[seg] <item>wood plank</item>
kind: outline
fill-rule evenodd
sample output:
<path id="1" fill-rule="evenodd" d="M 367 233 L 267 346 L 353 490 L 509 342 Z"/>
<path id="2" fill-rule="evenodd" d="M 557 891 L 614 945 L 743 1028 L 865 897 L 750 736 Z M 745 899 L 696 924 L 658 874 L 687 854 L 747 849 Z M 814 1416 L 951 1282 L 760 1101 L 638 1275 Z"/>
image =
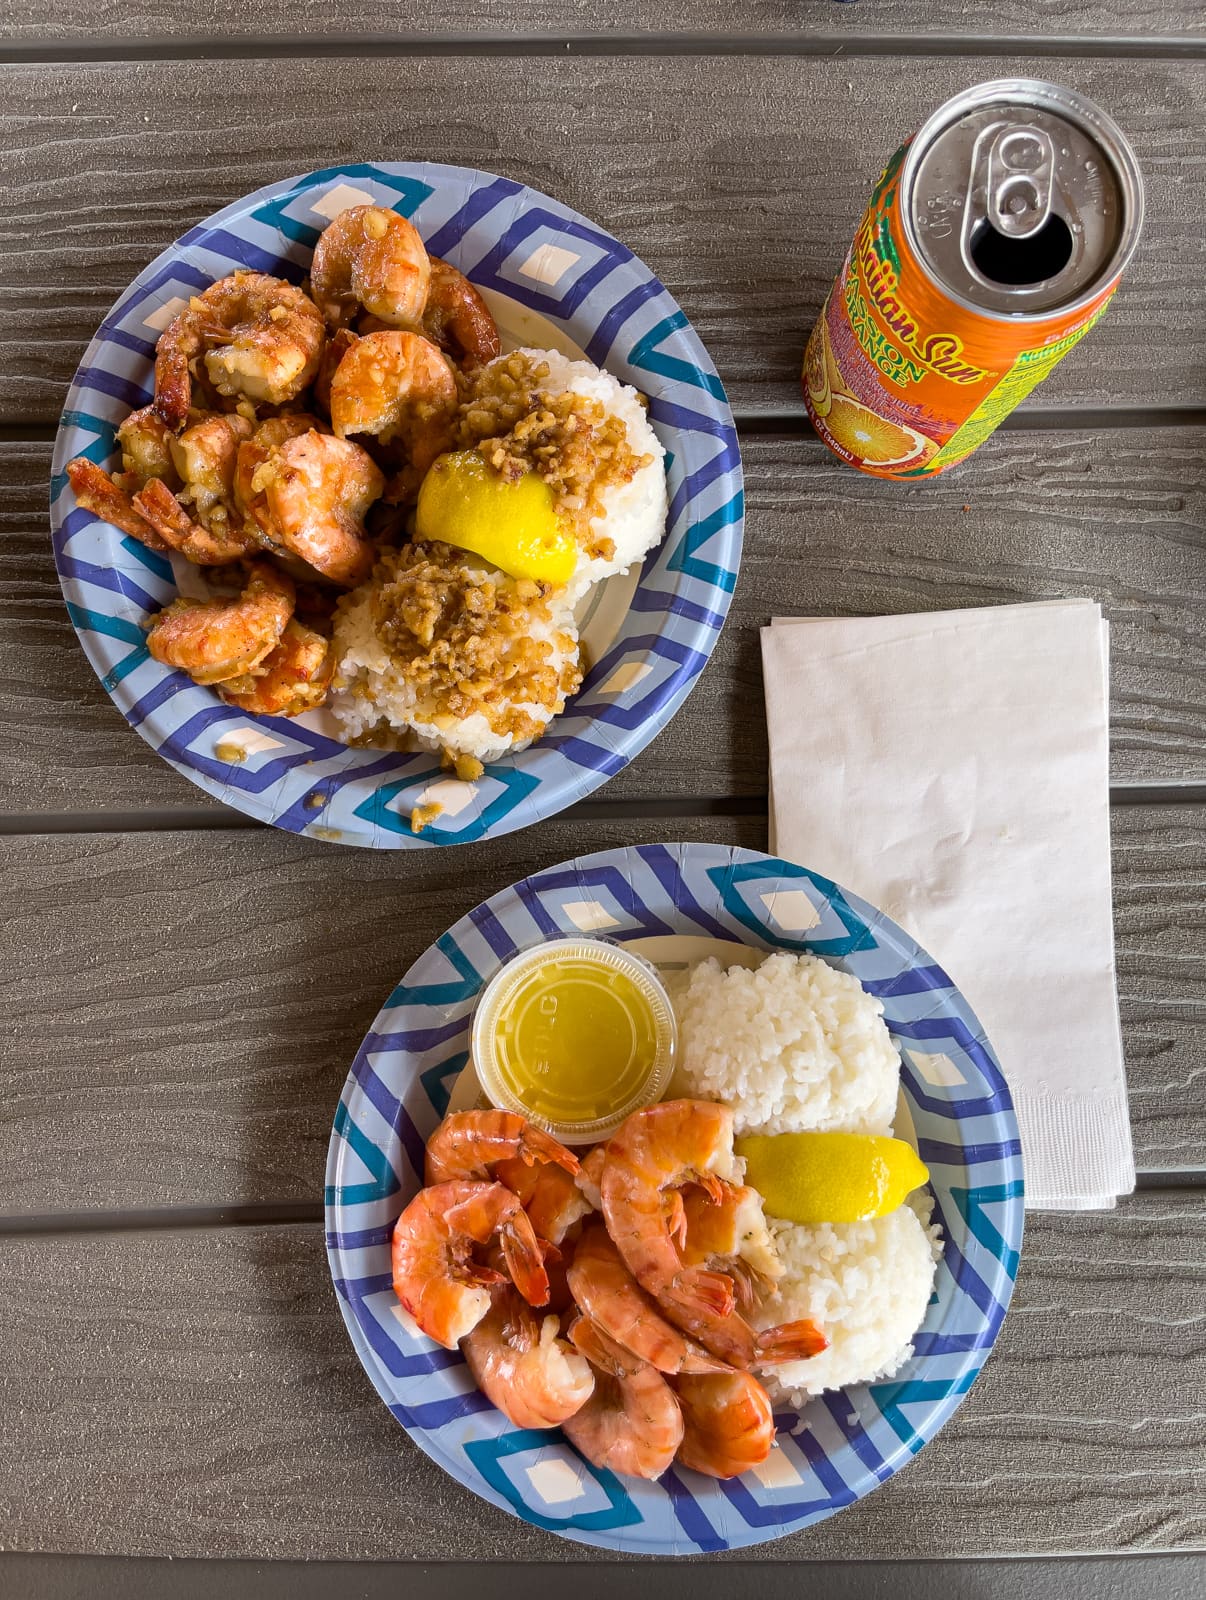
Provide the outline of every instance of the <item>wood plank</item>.
<path id="1" fill-rule="evenodd" d="M 259 831 L 9 838 L 2 847 L 8 905 L 0 947 L 0 998 L 9 1019 L 0 1052 L 0 1213 L 313 1201 L 319 1198 L 331 1117 L 354 1052 L 392 986 L 430 942 L 480 900 L 533 870 L 597 849 L 670 839 L 715 840 L 766 848 L 761 818 L 579 824 L 556 820 L 527 835 L 416 856 L 352 851 Z M 1199 1045 L 1206 1018 L 1206 807 L 1127 807 L 1115 812 L 1115 881 L 1119 981 L 1137 1158 L 1141 1167 L 1206 1168 L 1206 1082 Z"/>
<path id="2" fill-rule="evenodd" d="M 1162 0 L 1139 11 L 1126 0 L 1002 0 L 988 11 L 969 10 L 966 0 L 866 0 L 861 4 L 838 5 L 828 0 L 801 6 L 798 0 L 747 0 L 738 14 L 718 0 L 671 0 L 652 13 L 643 0 L 614 0 L 606 15 L 606 31 L 614 36 L 673 33 L 755 36 L 815 33 L 839 41 L 875 37 L 957 34 L 1199 37 L 1206 28 L 1197 0 Z M 549 30 L 550 15 L 542 0 L 469 0 L 452 15 L 431 0 L 327 0 L 320 23 L 284 0 L 267 0 L 252 9 L 233 0 L 217 0 L 198 13 L 177 7 L 167 14 L 157 0 L 101 0 L 88 6 L 77 0 L 56 0 L 48 6 L 35 0 L 10 0 L 0 21 L 0 40 L 40 47 L 52 42 L 78 44 L 82 50 L 111 41 L 199 41 L 245 37 L 322 42 L 338 35 L 423 36 L 543 34 Z M 557 12 L 556 31 L 567 36 L 602 32 L 599 9 L 583 0 L 565 0 Z"/>
<path id="3" fill-rule="evenodd" d="M 1086 347 L 1071 354 L 1040 392 L 1045 404 L 1202 405 L 1206 400 L 1206 324 L 1177 314 L 1179 287 L 1206 278 L 1206 166 L 1196 153 L 1206 108 L 1206 62 L 992 58 L 992 62 L 922 59 L 805 60 L 720 56 L 545 59 L 535 68 L 504 58 L 281 60 L 259 69 L 229 61 L 10 67 L 0 97 L 0 141 L 10 154 L 10 191 L 0 241 L 0 365 L 10 375 L 0 399 L 0 422 L 52 422 L 87 339 L 119 292 L 154 254 L 207 214 L 268 180 L 380 152 L 485 167 L 525 181 L 590 215 L 635 249 L 666 282 L 699 329 L 739 409 L 799 408 L 798 370 L 802 345 L 876 178 L 896 142 L 951 93 L 982 76 L 1028 72 L 1069 82 L 1110 108 L 1132 137 L 1149 186 L 1146 240 L 1114 307 Z"/>
<path id="4" fill-rule="evenodd" d="M 421 1454 L 391 1419 L 360 1370 L 335 1308 L 318 1227 L 0 1239 L 0 1334 L 7 1357 L 0 1375 L 8 1447 L 0 1454 L 0 1498 L 6 1548 L 104 1554 L 289 1558 L 590 1562 L 593 1552 L 527 1526 L 479 1501 Z M 982 1376 L 941 1437 L 877 1493 L 813 1529 L 742 1554 L 746 1560 L 773 1561 L 1170 1550 L 1191 1547 L 1206 1535 L 1206 1429 L 1199 1401 L 1206 1378 L 1202 1265 L 1206 1207 L 1201 1195 L 1135 1196 L 1112 1214 L 1030 1218 L 1014 1307 Z"/>
<path id="5" fill-rule="evenodd" d="M 893 486 L 841 467 L 814 438 L 747 437 L 743 445 L 748 503 L 745 559 L 728 626 L 688 705 L 642 756 L 598 793 L 608 800 L 761 794 L 766 788 L 767 752 L 757 629 L 773 614 L 876 614 L 1089 594 L 1103 602 L 1112 622 L 1112 771 L 1115 782 L 1206 781 L 1206 474 L 1203 429 L 1131 430 L 1095 433 L 1001 432 L 960 472 L 925 485 Z M 8 734 L 0 754 L 0 814 L 224 810 L 166 765 L 128 728 L 93 674 L 66 617 L 46 536 L 45 490 L 48 446 L 0 444 L 0 710 Z"/>

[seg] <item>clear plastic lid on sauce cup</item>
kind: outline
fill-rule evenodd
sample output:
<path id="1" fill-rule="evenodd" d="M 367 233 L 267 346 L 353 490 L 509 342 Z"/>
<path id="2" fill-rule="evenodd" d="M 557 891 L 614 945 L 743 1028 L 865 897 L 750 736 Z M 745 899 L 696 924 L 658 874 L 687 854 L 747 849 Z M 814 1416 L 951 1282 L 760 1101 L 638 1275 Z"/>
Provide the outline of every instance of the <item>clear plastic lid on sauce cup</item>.
<path id="1" fill-rule="evenodd" d="M 670 998 L 653 968 L 639 957 L 605 939 L 573 936 L 550 940 L 514 957 L 489 982 L 476 1005 L 471 1028 L 471 1057 L 483 1090 L 495 1107 L 521 1114 L 566 1144 L 593 1144 L 611 1135 L 629 1114 L 662 1098 L 672 1074 L 678 1037 Z"/>

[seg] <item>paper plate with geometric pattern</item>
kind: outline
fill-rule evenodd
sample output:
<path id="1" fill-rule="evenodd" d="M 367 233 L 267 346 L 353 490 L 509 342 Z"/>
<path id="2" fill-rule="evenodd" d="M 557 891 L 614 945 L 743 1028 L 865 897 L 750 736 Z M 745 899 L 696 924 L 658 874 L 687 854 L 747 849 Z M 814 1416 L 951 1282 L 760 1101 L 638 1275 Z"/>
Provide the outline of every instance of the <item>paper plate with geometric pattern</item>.
<path id="1" fill-rule="evenodd" d="M 291 832 L 377 848 L 420 848 L 475 840 L 527 826 L 576 802 L 624 767 L 673 716 L 705 664 L 726 616 L 740 560 L 743 513 L 742 479 L 736 433 L 721 383 L 697 336 L 665 287 L 624 245 L 570 209 L 509 179 L 440 164 L 380 162 L 331 168 L 263 188 L 192 229 L 143 271 L 109 314 L 89 347 L 69 393 L 54 453 L 51 512 L 55 556 L 71 619 L 103 685 L 134 728 L 179 771 L 227 804 Z M 370 201 L 412 217 L 430 250 L 457 265 L 485 293 L 509 347 L 526 342 L 587 356 L 648 396 L 650 420 L 666 448 L 670 510 L 666 538 L 638 572 L 599 586 L 581 628 L 589 670 L 578 694 L 536 747 L 492 763 L 472 785 L 451 779 L 433 756 L 349 748 L 331 734 L 330 719 L 251 717 L 147 655 L 143 626 L 177 591 L 168 562 L 77 506 L 63 469 L 78 454 L 110 468 L 119 464 L 114 430 L 130 410 L 150 401 L 155 340 L 189 296 L 240 267 L 301 281 L 320 231 L 343 208 Z M 442 812 L 418 837 L 409 828 L 411 808 L 436 803 Z"/>
<path id="2" fill-rule="evenodd" d="M 721 1551 L 759 1543 L 807 1526 L 860 1499 L 906 1464 L 951 1416 L 985 1361 L 1007 1312 L 1021 1245 L 1023 1190 L 1018 1128 L 998 1063 L 973 1013 L 941 968 L 900 929 L 860 899 L 813 872 L 755 852 L 713 845 L 652 845 L 591 855 L 527 878 L 477 907 L 440 938 L 404 976 L 360 1048 L 337 1109 L 326 1170 L 327 1251 L 343 1317 L 365 1369 L 394 1416 L 428 1455 L 483 1498 L 544 1529 L 606 1549 L 674 1555 Z M 500 962 L 550 935 L 587 931 L 622 941 L 677 941 L 692 960 L 702 940 L 814 953 L 856 976 L 880 1001 L 901 1055 L 903 1096 L 929 1177 L 946 1248 L 913 1358 L 891 1381 L 853 1386 L 777 1414 L 777 1445 L 763 1466 L 725 1484 L 675 1466 L 657 1482 L 638 1482 L 589 1465 L 559 1431 L 518 1430 L 478 1391 L 459 1353 L 438 1347 L 416 1330 L 391 1291 L 389 1240 L 393 1221 L 420 1185 L 425 1142 L 447 1109 L 451 1087 L 467 1061 L 469 1020 L 478 992 Z"/>

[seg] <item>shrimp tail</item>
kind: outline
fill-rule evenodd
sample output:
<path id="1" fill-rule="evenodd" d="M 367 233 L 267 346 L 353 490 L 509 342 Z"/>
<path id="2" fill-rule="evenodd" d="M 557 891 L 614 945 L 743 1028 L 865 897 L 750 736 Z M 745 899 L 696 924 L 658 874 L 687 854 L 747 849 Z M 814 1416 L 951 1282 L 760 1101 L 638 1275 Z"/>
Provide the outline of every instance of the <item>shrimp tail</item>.
<path id="1" fill-rule="evenodd" d="M 524 1131 L 518 1152 L 521 1159 L 529 1166 L 539 1163 L 556 1164 L 572 1175 L 576 1175 L 580 1169 L 580 1161 L 571 1151 L 550 1134 L 528 1123 Z"/>
<path id="2" fill-rule="evenodd" d="M 688 1223 L 686 1210 L 681 1191 L 673 1190 L 666 1194 L 666 1227 L 680 1252 L 686 1247 Z"/>
<path id="3" fill-rule="evenodd" d="M 567 1329 L 566 1335 L 575 1348 L 598 1369 L 621 1378 L 645 1364 L 623 1345 L 611 1337 L 587 1315 L 579 1313 Z"/>
<path id="4" fill-rule="evenodd" d="M 151 478 L 133 499 L 133 507 L 152 526 L 162 543 L 161 548 L 170 547 L 198 565 L 227 565 L 246 557 L 254 543 L 238 534 L 220 539 L 190 518 L 176 497 L 161 479 Z"/>
<path id="5" fill-rule="evenodd" d="M 697 1174 L 695 1180 L 705 1191 L 712 1203 L 719 1203 L 723 1201 L 730 1187 L 726 1182 L 714 1173 L 705 1171 Z"/>
<path id="6" fill-rule="evenodd" d="M 736 1299 L 732 1279 L 725 1274 L 705 1269 L 683 1269 L 665 1293 L 666 1301 L 690 1314 L 726 1318 L 734 1313 Z"/>
<path id="7" fill-rule="evenodd" d="M 169 548 L 150 523 L 104 470 L 85 457 L 77 457 L 68 463 L 66 470 L 69 483 L 79 505 L 94 515 L 131 535 L 154 551 L 163 552 Z"/>
<path id="8" fill-rule="evenodd" d="M 536 1307 L 546 1305 L 549 1299 L 550 1286 L 541 1245 L 526 1214 L 521 1208 L 517 1208 L 514 1215 L 504 1223 L 500 1231 L 501 1247 L 511 1279 L 529 1304 Z"/>
<path id="9" fill-rule="evenodd" d="M 808 1358 L 818 1354 L 828 1347 L 829 1341 L 815 1322 L 807 1318 L 768 1329 L 758 1335 L 756 1346 L 756 1363 L 762 1365 Z"/>
<path id="10" fill-rule="evenodd" d="M 155 369 L 153 409 L 171 431 L 177 433 L 184 427 L 191 404 L 192 382 L 189 366 L 190 357 L 199 347 L 199 341 L 186 340 L 182 331 L 178 336 L 162 338 L 157 351 Z"/>

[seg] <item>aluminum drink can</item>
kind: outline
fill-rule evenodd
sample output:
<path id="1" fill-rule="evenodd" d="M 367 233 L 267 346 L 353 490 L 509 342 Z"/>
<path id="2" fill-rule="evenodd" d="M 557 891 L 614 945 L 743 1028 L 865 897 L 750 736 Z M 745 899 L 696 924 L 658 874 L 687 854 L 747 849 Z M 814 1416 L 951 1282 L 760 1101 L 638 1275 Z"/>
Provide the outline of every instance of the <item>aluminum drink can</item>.
<path id="1" fill-rule="evenodd" d="M 1137 244 L 1143 217 L 1142 179 L 1132 150 L 1112 118 L 1075 91 L 1037 80 L 1005 79 L 976 86 L 952 98 L 893 156 L 882 176 L 806 347 L 802 376 L 806 407 L 818 434 L 835 454 L 861 470 L 881 477 L 913 479 L 936 475 L 970 455 L 1101 317 Z"/>

